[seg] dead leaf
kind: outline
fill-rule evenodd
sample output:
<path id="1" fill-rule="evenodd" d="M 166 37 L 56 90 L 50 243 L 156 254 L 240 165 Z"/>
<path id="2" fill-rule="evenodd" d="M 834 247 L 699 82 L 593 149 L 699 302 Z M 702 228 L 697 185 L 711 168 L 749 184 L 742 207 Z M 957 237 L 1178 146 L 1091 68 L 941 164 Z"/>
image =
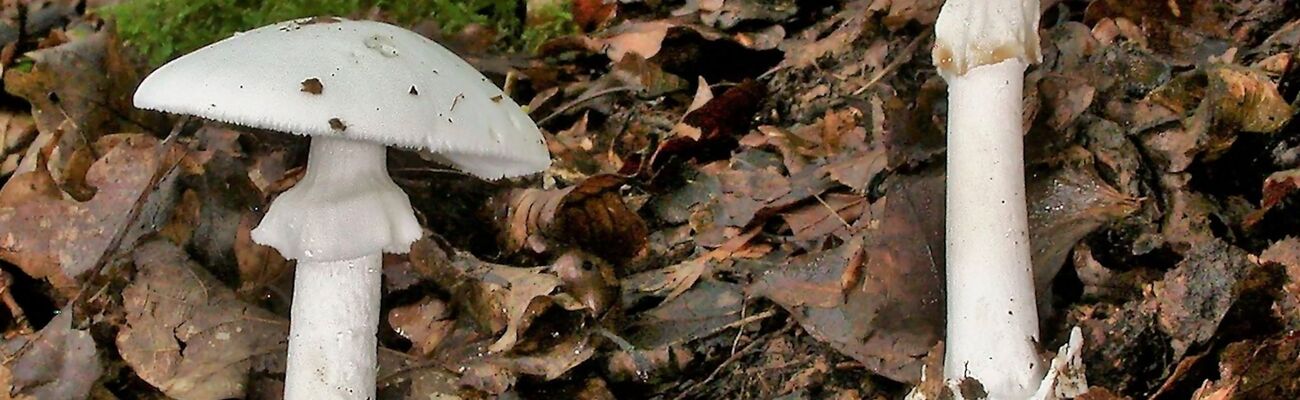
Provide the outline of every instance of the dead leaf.
<path id="1" fill-rule="evenodd" d="M 1164 279 L 1156 284 L 1155 291 L 1159 304 L 1158 322 L 1161 329 L 1172 337 L 1174 354 L 1178 358 L 1192 346 L 1203 344 L 1211 339 L 1232 307 L 1249 287 L 1250 275 L 1260 273 L 1256 265 L 1248 261 L 1245 251 L 1214 239 L 1192 249 L 1174 270 L 1167 272 Z"/>
<path id="2" fill-rule="evenodd" d="M 233 293 L 187 256 L 181 249 L 162 241 L 152 241 L 139 246 L 132 255 L 138 272 L 135 280 L 122 291 L 127 322 L 117 334 L 116 344 L 126 363 L 144 380 L 157 387 L 169 396 L 181 399 L 219 399 L 243 397 L 247 390 L 249 375 L 255 371 L 282 372 L 289 324 L 284 319 L 236 299 Z"/>
<path id="3" fill-rule="evenodd" d="M 603 0 L 573 0 L 571 7 L 574 22 L 584 31 L 589 32 L 603 25 L 614 17 L 617 13 L 617 3 Z"/>
<path id="4" fill-rule="evenodd" d="M 916 382 L 920 377 L 921 359 L 941 337 L 943 324 L 942 290 L 943 242 L 942 196 L 943 180 L 933 175 L 895 180 L 888 185 L 882 212 L 872 217 L 879 220 L 878 226 L 835 248 L 800 256 L 766 269 L 746 291 L 753 295 L 767 297 L 788 310 L 810 334 L 863 364 L 871 371 L 899 381 Z M 842 282 L 846 270 L 860 250 L 864 250 L 862 270 L 862 285 L 845 292 Z"/>
<path id="5" fill-rule="evenodd" d="M 251 238 L 251 230 L 256 227 L 261 218 L 258 213 L 247 212 L 240 219 L 236 231 L 234 241 L 234 253 L 238 267 L 240 285 L 237 291 L 243 294 L 252 293 L 270 285 L 284 276 L 288 273 L 292 264 L 282 256 L 274 248 L 256 243 Z"/>
<path id="6" fill-rule="evenodd" d="M 1029 212 L 1029 227 L 1032 239 L 1031 243 L 1036 293 L 1051 293 L 1050 284 L 1076 244 L 1087 235 L 1104 225 L 1122 219 L 1138 210 L 1138 202 L 1119 193 L 1097 177 L 1085 166 L 1067 166 L 1049 173 L 1034 173 L 1028 179 L 1026 194 L 1031 204 Z M 1038 296 L 1047 300 L 1051 296 Z"/>
<path id="7" fill-rule="evenodd" d="M 17 400 L 62 399 L 88 398 L 94 385 L 104 372 L 96 344 L 88 331 L 75 329 L 72 325 L 72 313 L 66 310 L 50 320 L 46 326 L 36 333 L 5 341 L 1 350 L 5 359 L 0 369 L 0 386 L 5 388 L 0 398 Z"/>
<path id="8" fill-rule="evenodd" d="M 493 214 L 498 216 L 499 241 L 507 252 L 515 252 L 525 249 L 538 253 L 545 253 L 557 244 L 572 245 L 606 259 L 617 261 L 625 260 L 637 254 L 645 245 L 648 233 L 644 220 L 626 205 L 619 193 L 624 178 L 614 175 L 595 175 L 569 188 L 552 190 L 532 189 L 517 189 L 493 200 L 491 204 Z"/>
<path id="9" fill-rule="evenodd" d="M 413 343 L 409 353 L 417 356 L 426 357 L 433 353 L 454 326 L 451 309 L 445 302 L 432 297 L 428 297 L 416 303 L 390 309 L 387 315 L 387 321 L 397 333 Z"/>
<path id="10" fill-rule="evenodd" d="M 612 61 L 617 62 L 623 59 L 626 54 L 634 53 L 648 60 L 659 52 L 668 31 L 674 24 L 664 21 L 635 22 L 627 21 L 609 30 L 604 38 L 594 40 L 599 50 L 607 54 Z"/>
<path id="11" fill-rule="evenodd" d="M 1290 237 L 1273 243 L 1259 257 L 1261 264 L 1278 266 L 1288 278 L 1282 289 L 1274 306 L 1278 311 L 1284 321 L 1293 330 L 1300 326 L 1300 239 Z"/>
<path id="12" fill-rule="evenodd" d="M 679 296 L 666 300 L 656 307 L 642 313 L 625 328 L 629 333 L 628 340 L 638 348 L 650 349 L 679 344 L 698 339 L 742 318 L 741 313 L 745 300 L 744 294 L 739 286 L 729 283 L 706 280 L 700 282 Z"/>
<path id="13" fill-rule="evenodd" d="M 164 147 L 154 138 L 141 135 L 122 134 L 103 137 L 98 144 L 103 156 L 90 167 L 86 177 L 86 182 L 97 190 L 94 197 L 85 202 L 65 199 L 46 171 L 38 170 L 13 177 L 0 192 L 0 233 L 0 258 L 19 266 L 28 275 L 49 281 L 66 300 L 77 290 L 79 281 L 102 259 L 118 252 L 117 246 L 128 250 L 136 240 L 163 223 L 175 198 L 176 162 L 181 152 L 175 146 Z"/>
<path id="14" fill-rule="evenodd" d="M 1263 187 L 1260 208 L 1248 214 L 1243 222 L 1243 226 L 1249 229 L 1260 223 L 1272 209 L 1283 204 L 1285 199 L 1289 198 L 1300 186 L 1300 169 L 1294 169 L 1274 172 L 1265 179 Z"/>
<path id="15" fill-rule="evenodd" d="M 725 158 L 738 142 L 738 138 L 748 130 L 750 121 L 757 112 L 767 94 L 767 89 L 761 84 L 751 80 L 747 80 L 710 100 L 703 106 L 689 113 L 683 118 L 682 123 L 699 131 L 697 136 L 676 136 L 661 143 L 650 161 L 651 166 L 659 165 L 675 156 L 683 158 L 698 158 L 706 160 Z"/>
<path id="16" fill-rule="evenodd" d="M 630 53 L 614 64 L 610 73 L 605 76 L 617 79 L 625 86 L 639 89 L 641 96 L 656 97 L 686 88 L 688 84 L 686 80 L 676 75 L 666 72 L 657 64 L 635 53 Z"/>
<path id="17" fill-rule="evenodd" d="M 501 352 L 511 349 L 536 316 L 540 315 L 551 303 L 549 296 L 563 282 L 555 276 L 541 273 L 540 269 L 531 269 L 507 267 L 495 267 L 484 278 L 486 283 L 502 288 L 503 296 L 502 303 L 508 321 L 505 329 L 500 338 L 488 348 L 493 352 Z"/>
<path id="18" fill-rule="evenodd" d="M 600 317 L 617 304 L 619 282 L 612 265 L 597 257 L 577 250 L 568 250 L 557 259 L 552 266 L 552 270 L 563 282 L 563 289 L 572 296 L 589 311 L 593 317 Z"/>
<path id="19" fill-rule="evenodd" d="M 1294 378 L 1300 375 L 1300 369 L 1294 361 L 1300 357 L 1300 334 L 1292 333 L 1287 335 L 1258 342 L 1250 341 L 1236 342 L 1227 346 L 1220 357 L 1219 378 L 1217 382 L 1207 381 L 1192 397 L 1198 400 L 1237 399 L 1272 399 L 1295 398 L 1300 395 L 1300 382 Z"/>

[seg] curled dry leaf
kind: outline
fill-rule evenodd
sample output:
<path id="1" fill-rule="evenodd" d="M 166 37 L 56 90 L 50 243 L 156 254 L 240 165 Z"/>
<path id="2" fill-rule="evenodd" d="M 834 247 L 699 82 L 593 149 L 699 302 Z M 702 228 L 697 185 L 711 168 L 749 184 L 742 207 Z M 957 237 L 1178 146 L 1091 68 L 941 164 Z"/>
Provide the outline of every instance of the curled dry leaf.
<path id="1" fill-rule="evenodd" d="M 554 293 L 565 283 L 558 277 L 545 272 L 545 268 L 520 268 L 486 263 L 467 253 L 446 247 L 436 237 L 427 237 L 413 243 L 410 256 L 412 267 L 419 273 L 431 279 L 449 293 L 455 307 L 466 317 L 477 325 L 482 332 L 499 336 L 486 350 L 497 354 L 513 349 L 536 318 L 553 304 L 558 303 L 571 310 L 578 307 L 569 307 L 571 299 Z"/>
<path id="2" fill-rule="evenodd" d="M 674 157 L 689 159 L 697 158 L 707 160 L 726 158 L 739 142 L 739 137 L 748 131 L 751 120 L 758 111 L 767 94 L 767 89 L 764 85 L 753 80 L 746 80 L 710 100 L 701 107 L 689 113 L 684 117 L 681 125 L 686 128 L 674 130 L 678 134 L 660 143 L 650 161 L 651 167 L 657 169 Z"/>
<path id="3" fill-rule="evenodd" d="M 577 185 L 557 190 L 525 189 L 513 190 L 491 203 L 499 225 L 500 241 L 507 252 L 516 252 L 525 248 L 538 253 L 546 252 L 556 245 L 572 245 L 606 259 L 617 261 L 627 259 L 637 254 L 645 246 L 648 234 L 645 221 L 625 204 L 619 191 L 624 179 L 614 175 L 597 175 L 587 179 Z"/>
<path id="4" fill-rule="evenodd" d="M 506 328 L 499 339 L 487 348 L 493 352 L 502 352 L 513 348 L 533 320 L 552 304 L 552 300 L 549 296 L 563 283 L 557 277 L 544 273 L 539 269 L 521 268 L 498 266 L 491 269 L 484 278 L 484 284 L 493 286 L 490 290 L 499 294 L 507 319 Z"/>
<path id="5" fill-rule="evenodd" d="M 552 271 L 563 281 L 563 289 L 572 296 L 594 316 L 599 317 L 612 308 L 618 302 L 618 294 L 619 282 L 612 265 L 597 257 L 577 250 L 568 250 L 553 263 Z"/>
<path id="6" fill-rule="evenodd" d="M 608 35 L 603 38 L 593 40 L 594 48 L 607 54 L 611 60 L 617 62 L 623 59 L 625 55 L 632 53 L 647 59 L 656 55 L 660 50 L 669 28 L 676 25 L 667 21 L 659 21 L 637 22 L 626 21 L 620 25 L 609 30 Z"/>
<path id="7" fill-rule="evenodd" d="M 173 202 L 177 162 L 181 153 L 177 147 L 164 145 L 149 136 L 124 134 L 104 137 L 96 144 L 103 156 L 90 167 L 86 175 L 86 182 L 97 190 L 92 198 L 84 202 L 66 199 L 46 170 L 40 169 L 15 176 L 0 191 L 0 258 L 17 266 L 30 276 L 49 281 L 65 299 L 72 295 L 81 280 L 104 256 L 118 253 L 119 247 L 127 249 L 142 236 L 163 223 Z"/>
<path id="8" fill-rule="evenodd" d="M 61 399 L 75 399 L 88 398 L 92 388 L 103 372 L 99 354 L 94 341 L 89 332 L 72 328 L 72 312 L 62 312 L 38 332 L 6 341 L 0 349 L 4 361 L 0 366 L 0 387 L 4 388 L 0 398 L 19 400 Z"/>
<path id="9" fill-rule="evenodd" d="M 452 311 L 446 302 L 431 297 L 412 304 L 393 308 L 388 312 L 387 321 L 397 333 L 411 342 L 412 346 L 409 352 L 417 356 L 428 356 L 434 352 L 454 327 L 456 322 L 452 317 Z"/>
<path id="10" fill-rule="evenodd" d="M 1143 139 L 1146 145 L 1154 150 L 1157 161 L 1164 163 L 1167 170 L 1173 172 L 1184 171 L 1198 155 L 1211 160 L 1221 155 L 1235 142 L 1239 132 L 1258 133 L 1272 133 L 1282 128 L 1290 119 L 1294 111 L 1278 91 L 1277 86 L 1264 73 L 1244 67 L 1231 65 L 1214 65 L 1181 74 L 1155 90 L 1149 95 L 1149 101 L 1173 113 L 1166 118 L 1181 119 L 1181 123 L 1173 127 L 1148 131 Z M 1191 114 L 1185 118 L 1176 117 L 1184 114 Z"/>
<path id="11" fill-rule="evenodd" d="M 1265 179 L 1263 187 L 1260 208 L 1246 216 L 1242 226 L 1251 228 L 1260 223 L 1265 218 L 1269 211 L 1278 206 L 1284 204 L 1284 200 L 1292 196 L 1300 186 L 1300 169 L 1291 169 L 1272 173 Z"/>
<path id="12" fill-rule="evenodd" d="M 288 326 L 287 321 L 271 313 L 237 300 L 233 293 L 174 245 L 163 241 L 153 241 L 140 245 L 132 255 L 137 271 L 136 279 L 121 292 L 127 320 L 117 335 L 116 344 L 126 364 L 142 379 L 158 388 L 171 397 L 181 399 L 210 399 L 243 398 L 246 393 L 250 374 L 255 371 L 282 373 Z"/>

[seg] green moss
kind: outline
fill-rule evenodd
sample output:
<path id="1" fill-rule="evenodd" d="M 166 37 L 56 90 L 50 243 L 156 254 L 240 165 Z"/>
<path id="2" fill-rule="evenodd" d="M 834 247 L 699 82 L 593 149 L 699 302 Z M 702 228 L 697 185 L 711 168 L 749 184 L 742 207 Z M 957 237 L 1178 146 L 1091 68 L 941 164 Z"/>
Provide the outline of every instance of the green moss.
<path id="1" fill-rule="evenodd" d="M 537 48 L 547 40 L 556 37 L 578 33 L 578 27 L 574 22 L 574 18 L 570 10 L 570 1 L 559 1 L 548 5 L 535 12 L 533 21 L 541 21 L 525 28 L 522 34 L 523 45 L 528 49 L 532 50 Z"/>
<path id="2" fill-rule="evenodd" d="M 132 0 L 96 11 L 115 21 L 118 32 L 127 43 L 141 52 L 152 65 L 159 65 L 175 57 L 224 38 L 234 33 L 289 19 L 323 15 L 348 16 L 376 7 L 398 23 L 407 25 L 428 19 L 438 22 L 446 31 L 455 32 L 469 24 L 482 24 L 495 27 L 506 39 L 503 44 L 510 47 L 527 46 L 530 50 L 551 36 L 572 32 L 572 18 L 564 8 L 548 11 L 559 17 L 541 26 L 524 29 L 520 19 L 523 0 Z"/>

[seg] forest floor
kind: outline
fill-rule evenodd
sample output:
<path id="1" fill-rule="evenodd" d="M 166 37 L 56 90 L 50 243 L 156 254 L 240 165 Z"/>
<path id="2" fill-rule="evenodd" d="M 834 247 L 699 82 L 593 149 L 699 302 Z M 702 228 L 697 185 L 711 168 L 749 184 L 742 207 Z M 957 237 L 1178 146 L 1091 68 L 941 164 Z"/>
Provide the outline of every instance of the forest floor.
<path id="1" fill-rule="evenodd" d="M 434 163 L 430 154 L 393 149 L 388 170 L 410 198 L 427 230 L 409 254 L 384 256 L 379 386 L 381 398 L 624 398 L 899 399 L 941 360 L 944 325 L 944 174 L 946 86 L 931 63 L 932 30 L 941 0 L 688 0 L 684 2 L 573 0 L 568 14 L 580 33 L 547 39 L 534 52 L 498 52 L 494 30 L 473 24 L 451 33 L 425 22 L 407 25 L 453 49 L 524 105 L 543 131 L 555 163 L 541 175 L 490 183 Z M 1058 349 L 1073 326 L 1082 328 L 1089 399 L 1300 399 L 1300 124 L 1292 119 L 1300 90 L 1300 3 L 1289 0 L 1042 0 L 1042 62 L 1027 70 L 1024 111 L 1031 236 L 1044 351 Z M 133 89 L 152 67 L 80 0 L 6 2 L 0 17 L 4 93 L 0 97 L 0 305 L 0 399 L 280 398 L 294 264 L 249 237 L 269 202 L 303 176 L 306 138 L 141 111 L 130 106 Z M 382 9 L 349 16 L 383 20 Z"/>

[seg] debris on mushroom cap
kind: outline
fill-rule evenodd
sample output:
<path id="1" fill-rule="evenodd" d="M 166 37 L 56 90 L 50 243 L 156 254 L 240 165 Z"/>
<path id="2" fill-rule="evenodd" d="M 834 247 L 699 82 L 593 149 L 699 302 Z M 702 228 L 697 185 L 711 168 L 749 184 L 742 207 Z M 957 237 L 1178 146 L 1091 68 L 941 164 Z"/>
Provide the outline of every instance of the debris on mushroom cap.
<path id="1" fill-rule="evenodd" d="M 301 82 L 302 87 L 301 91 L 312 94 L 321 94 L 323 91 L 323 85 L 319 78 L 310 78 Z"/>
<path id="2" fill-rule="evenodd" d="M 464 171 L 485 178 L 520 176 L 546 169 L 551 159 L 537 127 L 515 102 L 462 59 L 431 40 L 404 29 L 379 22 L 316 18 L 295 20 L 255 29 L 213 44 L 168 63 L 147 77 L 134 95 L 136 107 L 190 115 L 253 127 L 304 135 L 336 135 L 345 128 L 349 138 L 432 151 Z"/>
<path id="3" fill-rule="evenodd" d="M 1041 61 L 1038 31 L 1040 8 L 1038 0 L 946 0 L 935 24 L 936 42 L 932 52 L 933 62 L 945 78 L 963 75 L 971 69 L 983 65 L 995 64 L 1013 58 L 1019 58 L 1028 64 Z"/>

